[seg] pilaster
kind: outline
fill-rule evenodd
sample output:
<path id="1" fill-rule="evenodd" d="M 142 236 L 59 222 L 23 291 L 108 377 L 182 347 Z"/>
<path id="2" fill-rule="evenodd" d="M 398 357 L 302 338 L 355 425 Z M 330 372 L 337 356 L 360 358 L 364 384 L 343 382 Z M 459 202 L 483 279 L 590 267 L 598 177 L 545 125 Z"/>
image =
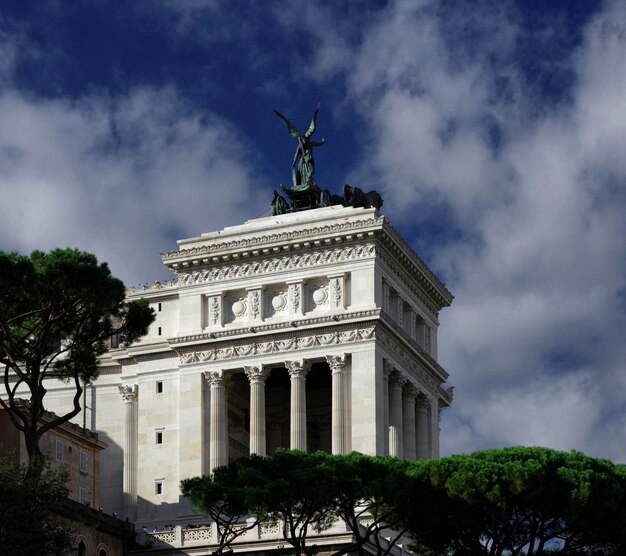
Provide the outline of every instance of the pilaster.
<path id="1" fill-rule="evenodd" d="M 119 391 L 123 398 L 124 404 L 124 420 L 125 440 L 124 451 L 123 484 L 124 512 L 130 521 L 135 521 L 137 518 L 137 453 L 138 449 L 137 442 L 138 417 L 137 413 L 138 395 L 138 384 L 119 386 Z"/>

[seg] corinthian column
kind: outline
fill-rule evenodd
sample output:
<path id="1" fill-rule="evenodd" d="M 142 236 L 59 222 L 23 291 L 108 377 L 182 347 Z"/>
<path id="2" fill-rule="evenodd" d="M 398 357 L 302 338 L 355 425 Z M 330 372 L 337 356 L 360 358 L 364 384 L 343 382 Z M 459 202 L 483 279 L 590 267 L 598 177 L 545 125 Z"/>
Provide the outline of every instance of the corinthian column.
<path id="1" fill-rule="evenodd" d="M 440 424 L 439 404 L 437 398 L 431 398 L 430 402 L 431 420 L 430 424 L 431 428 L 430 447 L 430 458 L 434 459 L 439 457 L 439 446 Z"/>
<path id="2" fill-rule="evenodd" d="M 416 414 L 415 401 L 415 397 L 417 393 L 414 387 L 410 384 L 405 387 L 403 398 L 403 437 L 404 459 L 416 460 L 416 423 L 415 418 Z"/>
<path id="3" fill-rule="evenodd" d="M 430 405 L 425 395 L 421 393 L 417 396 L 416 415 L 416 426 L 417 448 L 417 459 L 424 460 L 429 458 L 429 418 L 428 414 L 430 410 Z"/>
<path id="4" fill-rule="evenodd" d="M 211 473 L 217 467 L 228 464 L 228 433 L 226 389 L 226 379 L 222 370 L 205 373 L 206 379 L 210 386 L 210 430 L 209 469 Z"/>
<path id="5" fill-rule="evenodd" d="M 285 365 L 289 373 L 291 382 L 290 419 L 290 449 L 295 449 L 307 452 L 307 424 L 306 401 L 306 376 L 309 370 L 309 364 L 303 360 L 286 361 Z"/>
<path id="6" fill-rule="evenodd" d="M 266 423 L 265 400 L 265 381 L 269 375 L 269 369 L 263 369 L 262 365 L 256 366 L 245 366 L 244 370 L 250 382 L 250 454 L 266 455 Z"/>
<path id="7" fill-rule="evenodd" d="M 344 454 L 346 451 L 346 419 L 345 415 L 346 411 L 345 404 L 345 354 L 338 356 L 327 356 L 327 361 L 331 369 L 332 375 L 332 454 Z"/>
<path id="8" fill-rule="evenodd" d="M 400 458 L 403 458 L 403 411 L 402 390 L 405 380 L 399 372 L 395 371 L 391 374 L 390 391 L 390 418 L 389 435 L 390 455 Z"/>
<path id="9" fill-rule="evenodd" d="M 390 436 L 389 427 L 389 384 L 391 373 L 394 371 L 392 366 L 387 360 L 383 360 L 383 423 L 384 445 L 384 455 L 389 455 L 389 440 Z"/>
<path id="10" fill-rule="evenodd" d="M 138 426 L 137 421 L 137 411 L 138 387 L 135 383 L 134 385 L 125 385 L 119 386 L 119 391 L 123 398 L 125 409 L 125 432 L 124 455 L 123 478 L 123 490 L 124 512 L 130 521 L 136 521 L 137 499 L 137 430 Z"/>

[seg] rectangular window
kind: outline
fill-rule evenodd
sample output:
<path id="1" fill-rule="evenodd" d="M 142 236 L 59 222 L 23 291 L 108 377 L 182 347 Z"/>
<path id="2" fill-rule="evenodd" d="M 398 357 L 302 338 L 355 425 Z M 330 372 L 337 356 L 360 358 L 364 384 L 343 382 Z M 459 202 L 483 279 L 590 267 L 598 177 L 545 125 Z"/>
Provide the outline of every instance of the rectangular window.
<path id="1" fill-rule="evenodd" d="M 161 336 L 162 334 L 162 328 L 160 327 L 158 327 L 158 335 Z"/>
<path id="2" fill-rule="evenodd" d="M 79 502 L 82 504 L 86 504 L 88 503 L 87 498 L 87 492 L 85 488 L 81 487 L 79 489 Z"/>
<path id="3" fill-rule="evenodd" d="M 156 384 L 156 393 L 158 394 L 163 393 L 163 382 L 161 381 L 157 381 Z"/>
<path id="4" fill-rule="evenodd" d="M 155 484 L 155 494 L 157 495 L 161 495 L 163 492 L 163 482 L 161 481 L 156 481 Z"/>
<path id="5" fill-rule="evenodd" d="M 119 348 L 120 341 L 119 339 L 119 335 L 120 334 L 116 333 L 112 335 L 110 339 L 112 349 L 116 349 Z"/>
<path id="6" fill-rule="evenodd" d="M 55 446 L 56 460 L 61 461 L 63 461 L 64 450 L 64 446 L 62 442 L 57 440 L 55 442 Z"/>
<path id="7" fill-rule="evenodd" d="M 156 431 L 156 444 L 162 444 L 163 442 L 163 431 Z"/>
<path id="8" fill-rule="evenodd" d="M 161 312 L 162 310 L 162 304 L 160 303 L 158 303 L 158 312 Z"/>
<path id="9" fill-rule="evenodd" d="M 79 456 L 79 467 L 81 472 L 87 472 L 88 458 L 87 453 L 82 451 L 80 451 Z"/>

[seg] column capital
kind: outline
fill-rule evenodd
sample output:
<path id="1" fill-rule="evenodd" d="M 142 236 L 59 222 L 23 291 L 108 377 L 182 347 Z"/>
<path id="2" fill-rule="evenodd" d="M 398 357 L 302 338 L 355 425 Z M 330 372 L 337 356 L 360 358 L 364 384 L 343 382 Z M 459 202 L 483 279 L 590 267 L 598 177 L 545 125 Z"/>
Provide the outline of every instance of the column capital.
<path id="1" fill-rule="evenodd" d="M 418 394 L 418 390 L 414 384 L 409 381 L 408 380 L 404 386 L 404 390 L 407 395 L 411 397 L 416 398 Z"/>
<path id="2" fill-rule="evenodd" d="M 225 374 L 223 370 L 218 370 L 216 371 L 206 371 L 204 374 L 205 379 L 211 387 L 225 387 L 229 379 Z"/>
<path id="3" fill-rule="evenodd" d="M 122 395 L 124 401 L 128 403 L 137 401 L 138 395 L 138 384 L 133 384 L 131 385 L 122 385 L 118 386 L 120 394 Z"/>
<path id="4" fill-rule="evenodd" d="M 418 409 L 422 408 L 426 410 L 430 409 L 430 400 L 428 396 L 424 393 L 419 391 L 416 397 L 416 401 L 418 402 Z"/>
<path id="5" fill-rule="evenodd" d="M 400 386 L 400 388 L 404 387 L 404 385 L 408 382 L 408 378 L 405 377 L 403 373 L 402 373 L 396 369 L 394 369 L 390 375 L 390 380 L 391 384 L 395 384 Z"/>
<path id="6" fill-rule="evenodd" d="M 264 369 L 262 365 L 257 365 L 253 366 L 244 366 L 244 371 L 246 375 L 250 382 L 265 382 L 270 373 L 270 369 Z"/>
<path id="7" fill-rule="evenodd" d="M 341 372 L 345 369 L 346 361 L 346 354 L 340 355 L 327 355 L 326 358 L 332 372 Z"/>
<path id="8" fill-rule="evenodd" d="M 305 377 L 308 373 L 311 366 L 310 362 L 303 359 L 299 360 L 291 360 L 285 361 L 285 366 L 290 376 L 291 377 Z"/>

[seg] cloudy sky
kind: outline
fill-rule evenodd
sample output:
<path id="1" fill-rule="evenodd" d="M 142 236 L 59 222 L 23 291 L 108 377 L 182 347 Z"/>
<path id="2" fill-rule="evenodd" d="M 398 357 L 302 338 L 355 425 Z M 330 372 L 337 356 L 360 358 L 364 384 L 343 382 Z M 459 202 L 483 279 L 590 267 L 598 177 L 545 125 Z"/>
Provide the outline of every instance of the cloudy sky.
<path id="1" fill-rule="evenodd" d="M 455 293 L 455 303 L 441 314 L 440 359 L 456 388 L 454 406 L 443 413 L 442 448 L 445 454 L 518 444 L 574 449 L 626 463 L 626 3 L 618 1 L 558 0 L 252 1 L 228 0 L 0 0 L 0 249 L 25 251 L 71 245 L 94 252 L 130 285 L 167 277 L 158 253 L 176 248 L 174 241 L 267 214 L 273 187 L 289 181 L 294 144 L 271 109 L 277 108 L 305 128 L 318 100 L 323 104 L 317 124 L 327 144 L 316 152 L 317 182 L 338 193 L 345 182 L 383 193 L 383 212 Z"/>

